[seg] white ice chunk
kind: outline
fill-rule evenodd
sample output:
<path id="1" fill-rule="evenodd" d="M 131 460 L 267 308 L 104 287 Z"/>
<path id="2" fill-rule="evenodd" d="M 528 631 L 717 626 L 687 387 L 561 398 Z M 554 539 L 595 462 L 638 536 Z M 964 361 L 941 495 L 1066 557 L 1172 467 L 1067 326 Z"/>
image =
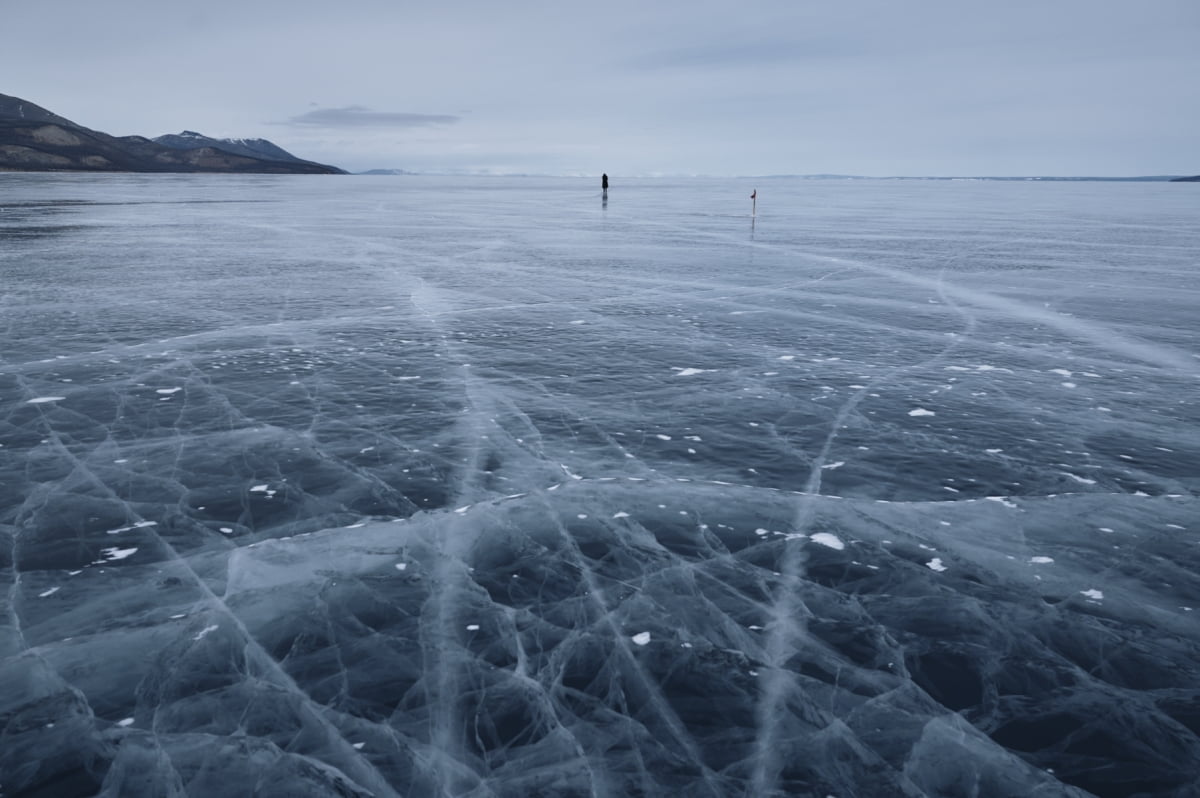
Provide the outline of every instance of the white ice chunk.
<path id="1" fill-rule="evenodd" d="M 810 539 L 815 543 L 837 550 L 843 550 L 845 546 L 844 542 L 834 534 L 822 532 L 818 532 L 811 535 Z"/>

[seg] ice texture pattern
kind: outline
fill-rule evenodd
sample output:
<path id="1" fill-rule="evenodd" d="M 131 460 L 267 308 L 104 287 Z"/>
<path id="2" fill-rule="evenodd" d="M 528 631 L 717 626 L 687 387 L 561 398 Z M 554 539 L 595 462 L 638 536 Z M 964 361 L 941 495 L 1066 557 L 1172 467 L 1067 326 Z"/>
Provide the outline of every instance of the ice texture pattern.
<path id="1" fill-rule="evenodd" d="M 1200 766 L 1200 280 L 1200 194 L 1175 184 L 615 179 L 606 203 L 590 179 L 153 176 L 0 174 L 0 795 L 9 796 L 599 796 L 1196 796 Z"/>

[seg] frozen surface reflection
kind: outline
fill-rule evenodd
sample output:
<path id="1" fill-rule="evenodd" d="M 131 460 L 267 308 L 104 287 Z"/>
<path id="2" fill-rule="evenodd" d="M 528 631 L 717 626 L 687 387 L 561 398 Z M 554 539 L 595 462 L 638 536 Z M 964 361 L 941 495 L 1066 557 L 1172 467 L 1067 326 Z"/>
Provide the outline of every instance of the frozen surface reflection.
<path id="1" fill-rule="evenodd" d="M 605 203 L 571 179 L 0 176 L 0 588 L 0 794 L 7 796 L 786 796 L 1196 796 L 1200 757 L 1200 442 L 1196 196 L 1188 185 L 774 181 L 760 190 L 753 226 L 738 181 L 622 181 Z"/>

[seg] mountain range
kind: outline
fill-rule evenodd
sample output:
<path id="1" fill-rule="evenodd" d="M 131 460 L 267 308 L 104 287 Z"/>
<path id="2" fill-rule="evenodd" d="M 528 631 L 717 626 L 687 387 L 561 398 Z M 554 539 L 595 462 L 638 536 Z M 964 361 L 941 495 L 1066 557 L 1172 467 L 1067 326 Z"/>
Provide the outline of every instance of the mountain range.
<path id="1" fill-rule="evenodd" d="M 293 174 L 346 174 L 339 168 L 300 159 L 266 139 L 215 139 L 190 131 L 150 139 L 142 136 L 116 137 L 84 127 L 21 98 L 0 94 L 0 171 L 190 172 Z"/>

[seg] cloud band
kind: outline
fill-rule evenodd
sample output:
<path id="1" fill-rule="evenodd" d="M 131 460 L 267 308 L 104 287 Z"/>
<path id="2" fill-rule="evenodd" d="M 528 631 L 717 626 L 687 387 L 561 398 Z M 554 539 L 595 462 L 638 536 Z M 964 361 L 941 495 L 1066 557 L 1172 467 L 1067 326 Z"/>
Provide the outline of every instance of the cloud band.
<path id="1" fill-rule="evenodd" d="M 282 124 L 300 127 L 348 128 L 375 127 L 422 127 L 457 123 L 461 117 L 450 115 L 424 114 L 400 112 L 380 112 L 361 106 L 345 106 L 347 107 L 317 109 L 291 118 Z"/>

